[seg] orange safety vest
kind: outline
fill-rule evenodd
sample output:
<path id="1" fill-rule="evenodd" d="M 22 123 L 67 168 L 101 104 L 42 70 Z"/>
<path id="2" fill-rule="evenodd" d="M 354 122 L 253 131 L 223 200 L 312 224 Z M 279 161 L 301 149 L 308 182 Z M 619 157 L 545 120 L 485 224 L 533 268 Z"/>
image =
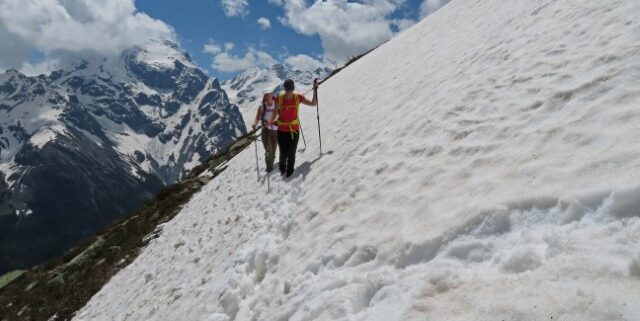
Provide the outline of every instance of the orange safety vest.
<path id="1" fill-rule="evenodd" d="M 276 122 L 279 131 L 285 132 L 298 133 L 300 123 L 298 114 L 299 114 L 300 97 L 296 94 L 293 94 L 295 98 L 291 99 L 285 100 L 285 94 L 281 94 L 278 98 L 278 119 Z"/>

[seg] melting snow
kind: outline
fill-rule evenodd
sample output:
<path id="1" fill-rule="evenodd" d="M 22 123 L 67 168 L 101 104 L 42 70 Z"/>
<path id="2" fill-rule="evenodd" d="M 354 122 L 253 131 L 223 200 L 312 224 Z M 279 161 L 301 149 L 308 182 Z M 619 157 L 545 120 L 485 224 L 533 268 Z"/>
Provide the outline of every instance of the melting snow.
<path id="1" fill-rule="evenodd" d="M 74 320 L 268 320 L 272 321 L 337 320 L 640 320 L 640 145 L 637 140 L 640 115 L 640 5 L 637 1 L 457 0 L 350 66 L 321 87 L 320 100 L 325 155 L 318 159 L 315 112 L 308 108 L 301 112 L 308 146 L 299 156 L 295 177 L 287 182 L 272 174 L 270 195 L 263 177 L 256 182 L 254 147 L 232 160 L 228 169 L 198 193 L 131 265 L 116 275 L 77 315 Z"/>

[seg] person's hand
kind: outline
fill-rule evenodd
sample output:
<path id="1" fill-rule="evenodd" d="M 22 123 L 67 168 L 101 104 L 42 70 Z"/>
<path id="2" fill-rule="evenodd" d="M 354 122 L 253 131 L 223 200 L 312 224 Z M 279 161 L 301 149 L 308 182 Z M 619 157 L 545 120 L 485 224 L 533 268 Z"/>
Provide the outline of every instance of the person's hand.
<path id="1" fill-rule="evenodd" d="M 313 89 L 316 90 L 317 90 L 319 86 L 318 79 L 317 77 L 315 80 L 314 78 Z"/>
<path id="2" fill-rule="evenodd" d="M 255 130 L 257 126 L 257 124 L 255 123 L 252 124 L 252 129 L 254 129 Z"/>

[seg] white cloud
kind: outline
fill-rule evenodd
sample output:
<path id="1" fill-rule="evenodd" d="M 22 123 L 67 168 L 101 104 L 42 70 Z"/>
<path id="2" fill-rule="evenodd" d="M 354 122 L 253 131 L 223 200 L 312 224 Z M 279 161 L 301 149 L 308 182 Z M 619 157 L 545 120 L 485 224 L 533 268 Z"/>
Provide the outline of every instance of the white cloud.
<path id="1" fill-rule="evenodd" d="M 210 43 L 204 45 L 203 52 L 204 53 L 206 53 L 214 55 L 219 53 L 223 51 L 222 50 L 221 46 L 217 44 L 212 41 L 210 41 Z"/>
<path id="2" fill-rule="evenodd" d="M 51 65 L 55 55 L 62 55 L 68 53 L 88 51 L 106 54 L 116 54 L 132 46 L 143 43 L 151 38 L 175 40 L 175 34 L 171 27 L 142 13 L 137 12 L 133 0 L 115 0 L 105 1 L 83 0 L 1 0 L 0 5 L 0 43 L 13 45 L 0 47 L 0 68 L 19 68 L 23 66 L 35 67 L 29 63 L 29 53 L 34 51 L 43 53 L 46 58 L 39 66 Z"/>
<path id="3" fill-rule="evenodd" d="M 246 17 L 249 13 L 249 5 L 248 0 L 221 0 L 222 7 L 225 15 L 229 17 Z"/>
<path id="4" fill-rule="evenodd" d="M 278 62 L 269 54 L 263 51 L 258 50 L 252 47 L 248 47 L 247 51 L 244 56 L 237 56 L 230 52 L 235 46 L 231 43 L 226 43 L 224 47 L 224 51 L 215 52 L 215 50 L 210 52 L 207 51 L 208 46 L 215 46 L 220 47 L 214 44 L 205 45 L 203 52 L 209 53 L 213 55 L 213 59 L 211 64 L 211 68 L 222 72 L 234 72 L 243 70 L 254 67 L 270 67 Z"/>
<path id="5" fill-rule="evenodd" d="M 365 0 L 361 2 L 349 2 L 345 0 L 334 0 L 316 1 L 308 7 L 305 0 L 283 0 L 285 15 L 279 19 L 285 25 L 289 26 L 299 33 L 306 35 L 319 35 L 324 51 L 324 58 L 334 62 L 340 63 L 350 58 L 362 53 L 391 38 L 394 34 L 392 29 L 393 21 L 388 17 L 401 6 L 404 0 Z"/>
<path id="6" fill-rule="evenodd" d="M 398 30 L 399 31 L 403 31 L 411 27 L 416 24 L 416 21 L 408 19 L 397 19 L 391 21 L 392 25 L 394 25 Z"/>
<path id="7" fill-rule="evenodd" d="M 423 0 L 425 1 L 421 4 L 420 9 L 421 17 L 425 17 L 436 11 L 449 2 L 449 0 Z"/>
<path id="8" fill-rule="evenodd" d="M 269 19 L 265 17 L 261 17 L 257 20 L 258 26 L 259 24 L 260 29 L 265 30 L 271 28 L 271 23 Z"/>
<path id="9" fill-rule="evenodd" d="M 331 67 L 331 64 L 326 63 L 307 55 L 301 54 L 293 56 L 286 57 L 284 61 L 286 65 L 293 69 L 297 70 L 308 71 L 312 71 L 318 69 L 318 68 Z"/>
<path id="10" fill-rule="evenodd" d="M 295 70 L 310 71 L 325 67 L 334 67 L 333 64 L 326 62 L 304 54 L 290 56 L 286 54 L 280 55 L 277 59 L 265 51 L 260 50 L 253 46 L 248 46 L 244 55 L 238 55 L 231 52 L 236 48 L 234 43 L 228 42 L 221 45 L 213 40 L 210 40 L 209 44 L 205 44 L 202 51 L 213 56 L 211 64 L 211 69 L 223 72 L 233 72 L 242 71 L 253 67 L 262 68 L 268 68 L 282 61 L 288 67 Z"/>
<path id="11" fill-rule="evenodd" d="M 30 62 L 26 62 L 21 66 L 20 71 L 26 75 L 35 76 L 44 74 L 48 74 L 52 71 L 57 69 L 61 65 L 61 61 L 56 58 L 49 58 L 51 59 L 46 59 L 40 62 L 32 63 Z"/>

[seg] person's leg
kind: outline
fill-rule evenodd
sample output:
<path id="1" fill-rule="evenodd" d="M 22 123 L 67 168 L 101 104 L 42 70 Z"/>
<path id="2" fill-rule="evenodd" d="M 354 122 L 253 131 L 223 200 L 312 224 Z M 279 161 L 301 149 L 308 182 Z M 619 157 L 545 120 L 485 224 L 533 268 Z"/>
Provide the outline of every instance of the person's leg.
<path id="1" fill-rule="evenodd" d="M 278 145 L 280 150 L 279 161 L 279 168 L 280 172 L 284 175 L 286 171 L 286 167 L 287 153 L 288 149 L 287 147 L 288 143 L 289 133 L 285 132 L 282 132 L 278 131 L 277 136 Z"/>
<path id="2" fill-rule="evenodd" d="M 295 158 L 297 150 L 297 147 L 299 139 L 299 133 L 294 133 L 293 136 L 289 135 L 290 143 L 288 147 L 289 149 L 287 152 L 288 157 L 287 158 L 286 175 L 287 177 L 292 175 L 294 171 L 295 167 Z"/>
<path id="3" fill-rule="evenodd" d="M 268 172 L 270 167 L 269 165 L 270 151 L 269 149 L 271 144 L 269 140 L 270 138 L 269 134 L 269 130 L 265 128 L 262 128 L 261 138 L 262 142 L 265 152 L 265 163 L 267 171 Z"/>
<path id="4" fill-rule="evenodd" d="M 269 160 L 270 168 L 273 169 L 273 167 L 277 150 L 277 131 L 275 130 L 269 130 L 269 144 L 270 144 L 269 148 L 270 158 Z"/>

